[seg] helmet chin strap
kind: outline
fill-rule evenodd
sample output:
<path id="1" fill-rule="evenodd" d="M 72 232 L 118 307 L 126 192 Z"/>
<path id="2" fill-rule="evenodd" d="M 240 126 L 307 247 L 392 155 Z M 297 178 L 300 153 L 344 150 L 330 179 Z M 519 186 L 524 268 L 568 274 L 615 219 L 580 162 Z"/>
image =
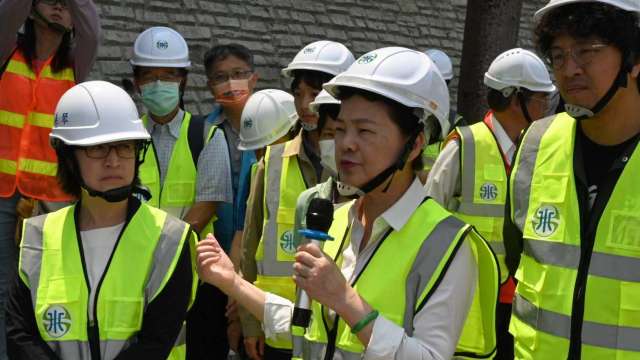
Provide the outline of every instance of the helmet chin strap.
<path id="1" fill-rule="evenodd" d="M 397 171 L 402 170 L 406 163 L 408 157 L 415 143 L 418 133 L 417 131 L 416 133 L 412 135 L 405 145 L 402 152 L 394 163 L 381 172 L 368 182 L 359 188 L 344 183 L 338 180 L 337 185 L 338 192 L 343 196 L 352 199 L 363 196 L 368 193 L 369 193 L 384 183 L 388 178 L 388 182 L 382 191 L 383 193 L 387 192 L 393 180 L 393 177 Z"/>
<path id="2" fill-rule="evenodd" d="M 527 108 L 526 103 L 523 92 L 518 89 L 517 91 L 516 89 L 516 93 L 520 107 L 524 117 L 528 124 L 532 124 L 532 119 L 529 113 Z"/>
<path id="3" fill-rule="evenodd" d="M 620 88 L 626 88 L 628 84 L 627 74 L 631 72 L 632 65 L 631 54 L 626 55 L 617 76 L 612 85 L 604 96 L 597 102 L 595 106 L 591 109 L 577 105 L 565 103 L 565 109 L 568 114 L 578 120 L 584 120 L 594 116 L 603 110 L 608 104 Z"/>
<path id="4" fill-rule="evenodd" d="M 132 195 L 133 191 L 133 184 L 105 191 L 104 192 L 95 190 L 90 188 L 83 183 L 83 188 L 87 191 L 89 195 L 95 197 L 99 197 L 111 203 L 119 202 L 123 201 L 127 199 Z"/>

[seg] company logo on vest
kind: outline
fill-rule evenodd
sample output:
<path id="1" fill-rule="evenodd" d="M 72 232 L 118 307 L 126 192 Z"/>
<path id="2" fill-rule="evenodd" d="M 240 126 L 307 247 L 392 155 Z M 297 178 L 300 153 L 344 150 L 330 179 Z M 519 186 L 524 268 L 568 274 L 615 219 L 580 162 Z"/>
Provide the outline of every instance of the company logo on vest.
<path id="1" fill-rule="evenodd" d="M 279 244 L 283 251 L 284 251 L 288 254 L 295 254 L 296 250 L 296 246 L 294 240 L 293 232 L 291 230 L 287 230 L 281 235 L 280 239 Z"/>
<path id="2" fill-rule="evenodd" d="M 47 332 L 50 336 L 54 338 L 58 338 L 63 336 L 69 331 L 72 324 L 71 318 L 67 310 L 63 306 L 57 305 L 52 305 L 47 309 L 43 315 L 43 324 Z"/>
<path id="3" fill-rule="evenodd" d="M 488 201 L 492 201 L 496 199 L 498 195 L 498 190 L 496 185 L 492 183 L 484 183 L 480 188 L 480 196 L 482 200 Z"/>
<path id="4" fill-rule="evenodd" d="M 560 215 L 558 210 L 555 206 L 551 205 L 541 205 L 535 212 L 533 216 L 532 223 L 534 232 L 538 235 L 542 237 L 547 237 L 553 234 L 556 230 L 560 224 Z"/>

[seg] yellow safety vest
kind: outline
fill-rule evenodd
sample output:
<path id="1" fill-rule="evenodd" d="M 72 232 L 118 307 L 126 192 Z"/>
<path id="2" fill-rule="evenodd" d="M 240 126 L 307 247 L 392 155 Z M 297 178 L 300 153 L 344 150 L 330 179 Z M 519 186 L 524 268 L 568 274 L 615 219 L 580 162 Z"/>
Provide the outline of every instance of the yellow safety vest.
<path id="1" fill-rule="evenodd" d="M 185 112 L 177 141 L 174 146 L 162 187 L 160 181 L 160 168 L 153 143 L 148 149 L 145 156 L 145 161 L 141 164 L 139 172 L 141 183 L 148 188 L 152 196 L 148 203 L 153 206 L 161 209 L 176 217 L 183 219 L 195 202 L 196 196 L 197 172 L 189 145 L 188 136 L 189 125 L 192 117 L 189 112 Z M 213 232 L 213 223 L 216 219 L 215 215 L 201 232 L 202 237 Z M 207 139 L 211 139 L 217 127 L 212 125 L 211 134 Z M 142 119 L 146 126 L 148 119 L 145 114 Z"/>
<path id="2" fill-rule="evenodd" d="M 265 168 L 263 214 L 264 219 L 262 235 L 256 251 L 257 278 L 254 284 L 263 290 L 294 301 L 296 288 L 292 278 L 294 258 L 296 247 L 293 233 L 296 203 L 298 197 L 307 187 L 296 156 L 283 156 L 287 147 L 291 146 L 292 141 L 284 143 L 268 146 L 265 155 Z M 291 341 L 278 341 L 267 338 L 266 343 L 273 348 L 286 349 L 292 349 Z"/>
<path id="3" fill-rule="evenodd" d="M 442 142 L 439 142 L 432 144 L 425 147 L 422 154 L 422 157 L 424 165 L 423 170 L 428 173 L 432 168 L 438 156 L 441 151 Z"/>
<path id="4" fill-rule="evenodd" d="M 508 272 L 505 262 L 505 251 L 503 237 L 504 212 L 507 192 L 507 174 L 504 161 L 495 137 L 485 122 L 479 122 L 470 126 L 460 127 L 455 130 L 460 136 L 461 167 L 460 165 L 461 193 L 456 199 L 455 204 L 450 210 L 461 220 L 474 226 L 487 241 L 496 255 L 499 263 L 502 283 L 508 280 Z"/>
<path id="5" fill-rule="evenodd" d="M 525 135 L 516 159 L 511 179 L 511 218 L 523 234 L 523 252 L 516 274 L 518 282 L 509 331 L 515 336 L 515 356 L 520 359 L 566 359 L 568 354 L 572 330 L 573 303 L 579 265 L 582 260 L 581 220 L 574 174 L 574 151 L 576 144 L 576 120 L 565 113 L 534 122 Z M 592 254 L 586 270 L 586 282 L 583 315 L 580 346 L 582 359 L 640 359 L 640 200 L 638 193 L 640 174 L 640 150 L 636 148 L 620 176 L 597 225 Z"/>
<path id="6" fill-rule="evenodd" d="M 173 272 L 184 246 L 190 246 L 194 249 L 196 238 L 190 234 L 188 224 L 146 204 L 141 204 L 120 235 L 96 292 L 93 320 L 89 320 L 89 285 L 77 234 L 76 219 L 78 208 L 73 205 L 52 213 L 28 219 L 24 224 L 20 255 L 19 274 L 25 285 L 30 288 L 36 323 L 41 337 L 61 359 L 90 359 L 93 352 L 107 358 L 113 358 L 136 340 L 136 335 L 141 328 L 144 312 L 148 305 L 163 289 Z M 169 359 L 184 359 L 186 355 L 184 325 Z M 195 297 L 197 275 L 194 270 L 191 303 Z"/>
<path id="7" fill-rule="evenodd" d="M 352 285 L 365 300 L 384 317 L 404 328 L 407 335 L 412 336 L 414 328 L 414 315 L 428 302 L 430 294 L 437 287 L 451 260 L 465 239 L 468 240 L 479 267 L 479 280 L 483 287 L 477 285 L 473 303 L 455 354 L 464 357 L 487 357 L 495 351 L 495 313 L 498 290 L 498 268 L 495 258 L 486 242 L 469 226 L 452 216 L 433 200 L 427 199 L 419 207 L 400 231 L 393 231 L 381 240 L 375 253 Z M 336 315 L 337 325 L 332 326 L 325 316 L 327 309 L 317 302 L 312 302 L 312 320 L 306 335 L 303 328 L 292 327 L 295 359 L 324 359 L 326 351 L 334 349 L 333 358 L 346 359 L 361 359 L 365 348 L 349 327 L 340 317 Z M 350 241 L 349 210 L 354 202 L 336 209 L 330 233 L 336 240 L 325 242 L 323 251 L 340 266 L 342 259 L 342 253 Z"/>

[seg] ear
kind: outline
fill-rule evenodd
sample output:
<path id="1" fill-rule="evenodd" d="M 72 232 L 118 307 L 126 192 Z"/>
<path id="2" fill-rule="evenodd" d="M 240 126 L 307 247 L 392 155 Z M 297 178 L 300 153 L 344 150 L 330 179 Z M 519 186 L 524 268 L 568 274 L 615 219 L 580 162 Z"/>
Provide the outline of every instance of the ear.
<path id="1" fill-rule="evenodd" d="M 412 163 L 422 152 L 426 144 L 426 140 L 425 136 L 424 131 L 420 131 L 413 145 L 413 147 L 410 153 L 409 154 L 407 161 L 408 164 Z"/>
<path id="2" fill-rule="evenodd" d="M 640 63 L 636 63 L 632 68 L 630 74 L 632 78 L 637 79 L 640 73 Z"/>

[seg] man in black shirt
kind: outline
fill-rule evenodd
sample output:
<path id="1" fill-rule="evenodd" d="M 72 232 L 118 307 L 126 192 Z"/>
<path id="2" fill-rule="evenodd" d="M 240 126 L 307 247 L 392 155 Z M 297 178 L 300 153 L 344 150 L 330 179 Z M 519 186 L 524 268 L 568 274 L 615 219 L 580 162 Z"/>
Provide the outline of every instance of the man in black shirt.
<path id="1" fill-rule="evenodd" d="M 518 281 L 510 327 L 515 339 L 515 357 L 520 358 L 640 358 L 640 306 L 637 299 L 640 294 L 640 192 L 637 187 L 640 176 L 640 150 L 636 149 L 640 131 L 640 30 L 639 25 L 640 3 L 636 0 L 553 0 L 536 14 L 536 33 L 538 49 L 547 57 L 568 112 L 533 123 L 523 136 L 511 176 L 504 236 L 509 271 Z"/>

